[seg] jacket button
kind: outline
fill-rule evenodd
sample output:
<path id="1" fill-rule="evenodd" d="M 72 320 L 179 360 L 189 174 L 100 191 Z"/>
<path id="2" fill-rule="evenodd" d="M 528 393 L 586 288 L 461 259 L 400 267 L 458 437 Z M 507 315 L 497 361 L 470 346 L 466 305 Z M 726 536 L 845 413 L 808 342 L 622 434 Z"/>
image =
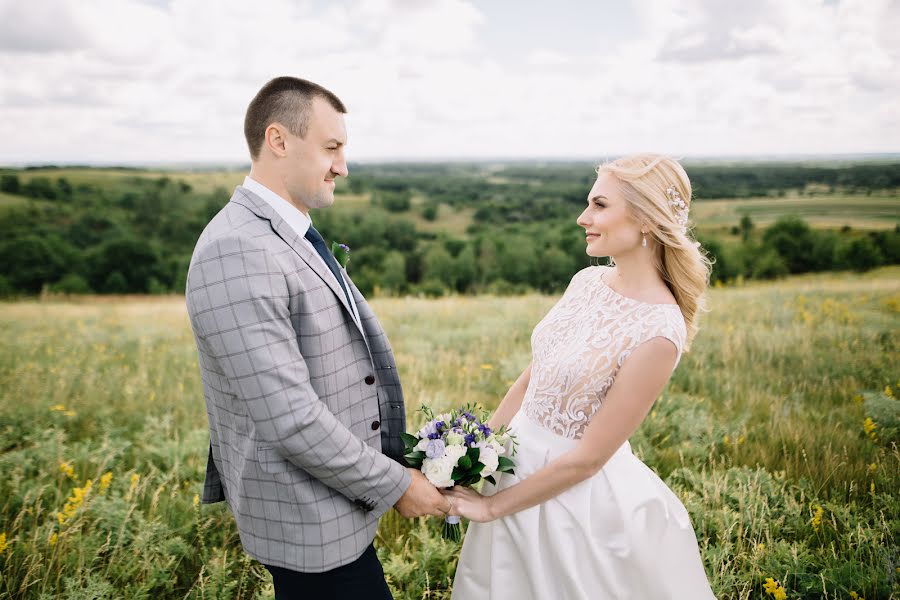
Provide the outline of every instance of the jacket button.
<path id="1" fill-rule="evenodd" d="M 378 430 L 380 426 L 380 422 L 379 421 L 375 421 L 371 424 L 371 428 L 374 432 L 374 430 Z"/>
<path id="2" fill-rule="evenodd" d="M 375 383 L 375 379 L 374 375 L 367 375 L 364 380 L 367 385 L 372 385 Z"/>

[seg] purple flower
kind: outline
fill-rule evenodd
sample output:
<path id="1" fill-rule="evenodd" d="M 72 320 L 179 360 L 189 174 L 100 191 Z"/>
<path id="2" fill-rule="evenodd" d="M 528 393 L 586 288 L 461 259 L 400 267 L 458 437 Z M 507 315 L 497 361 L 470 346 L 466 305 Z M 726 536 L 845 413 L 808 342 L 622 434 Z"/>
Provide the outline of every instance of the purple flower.
<path id="1" fill-rule="evenodd" d="M 427 423 L 419 430 L 418 435 L 419 438 L 427 438 L 434 439 L 433 435 L 437 432 L 434 421 L 432 421 Z"/>
<path id="2" fill-rule="evenodd" d="M 469 434 L 465 436 L 465 444 L 471 446 L 475 443 L 476 436 L 473 434 Z"/>
<path id="3" fill-rule="evenodd" d="M 438 459 L 443 457 L 445 452 L 445 445 L 442 439 L 432 439 L 428 444 L 426 450 L 426 454 L 427 458 L 432 459 Z"/>

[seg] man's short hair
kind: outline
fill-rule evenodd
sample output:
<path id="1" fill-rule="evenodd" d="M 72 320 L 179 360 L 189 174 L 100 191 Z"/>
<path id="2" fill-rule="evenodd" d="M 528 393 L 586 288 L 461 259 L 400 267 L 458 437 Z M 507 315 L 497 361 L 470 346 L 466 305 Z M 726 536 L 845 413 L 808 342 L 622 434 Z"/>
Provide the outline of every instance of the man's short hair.
<path id="1" fill-rule="evenodd" d="M 300 78 L 283 76 L 273 79 L 263 86 L 250 103 L 245 116 L 244 131 L 251 157 L 255 161 L 258 157 L 264 141 L 266 128 L 273 122 L 281 123 L 294 135 L 304 138 L 308 132 L 311 116 L 313 99 L 317 97 L 323 98 L 337 111 L 345 115 L 347 111 L 341 100 L 332 92 L 317 84 Z"/>

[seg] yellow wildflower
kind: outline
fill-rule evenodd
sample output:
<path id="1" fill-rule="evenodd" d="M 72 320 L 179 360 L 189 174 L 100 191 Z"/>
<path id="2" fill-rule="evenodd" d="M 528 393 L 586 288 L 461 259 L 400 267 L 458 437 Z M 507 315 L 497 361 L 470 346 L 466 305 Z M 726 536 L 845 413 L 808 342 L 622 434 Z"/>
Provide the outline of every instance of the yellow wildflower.
<path id="1" fill-rule="evenodd" d="M 722 440 L 724 445 L 730 445 L 730 438 L 728 435 L 724 435 Z"/>
<path id="2" fill-rule="evenodd" d="M 59 467 L 61 472 L 71 479 L 75 480 L 75 474 L 74 469 L 68 461 L 61 462 Z"/>
<path id="3" fill-rule="evenodd" d="M 493 365 L 489 364 L 483 364 L 479 366 L 481 367 L 480 368 L 484 370 L 493 370 Z"/>
<path id="4" fill-rule="evenodd" d="M 200 498 L 198 494 L 195 494 L 193 498 L 193 505 L 194 509 L 197 509 L 200 503 Z"/>
<path id="5" fill-rule="evenodd" d="M 869 472 L 872 474 L 876 473 L 877 469 L 877 463 L 872 463 L 870 464 L 869 465 Z"/>
<path id="6" fill-rule="evenodd" d="M 101 493 L 105 492 L 109 487 L 111 483 L 113 476 L 112 472 L 106 472 L 101 476 L 99 488 Z"/>
<path id="7" fill-rule="evenodd" d="M 130 499 L 134 493 L 140 481 L 140 475 L 136 473 L 132 473 L 130 477 L 130 483 L 128 491 L 126 495 L 126 499 Z"/>
<path id="8" fill-rule="evenodd" d="M 862 394 L 858 394 L 853 397 L 853 399 L 854 403 L 858 404 L 862 404 L 864 402 L 864 398 Z"/>
<path id="9" fill-rule="evenodd" d="M 766 593 L 773 596 L 775 600 L 786 600 L 787 596 L 785 590 L 781 586 L 781 585 L 774 581 L 773 578 L 767 578 L 764 585 L 764 589 Z"/>
<path id="10" fill-rule="evenodd" d="M 761 552 L 765 550 L 765 543 L 759 543 L 757 546 L 757 550 Z"/>
<path id="11" fill-rule="evenodd" d="M 875 485 L 874 481 L 870 483 L 870 493 L 873 494 L 875 493 Z"/>
<path id="12" fill-rule="evenodd" d="M 819 532 L 821 528 L 823 512 L 824 512 L 822 507 L 814 503 L 813 507 L 815 511 L 814 515 L 811 521 L 812 528 L 817 532 Z"/>
<path id="13" fill-rule="evenodd" d="M 89 479 L 85 483 L 83 487 L 73 489 L 72 495 L 68 498 L 62 512 L 57 512 L 57 517 L 60 524 L 64 525 L 74 517 L 79 507 L 83 505 L 84 501 L 88 498 L 93 485 L 93 480 Z"/>
<path id="14" fill-rule="evenodd" d="M 63 413 L 63 414 L 68 417 L 72 417 L 76 416 L 77 413 L 75 411 L 71 410 L 68 410 Z"/>
<path id="15" fill-rule="evenodd" d="M 744 435 L 740 435 L 737 441 L 738 446 L 744 443 L 746 438 L 745 437 Z"/>
<path id="16" fill-rule="evenodd" d="M 0 554 L 1 554 L 5 551 L 9 544 L 8 545 L 7 538 L 5 531 L 4 533 L 0 533 Z"/>
<path id="17" fill-rule="evenodd" d="M 50 411 L 62 412 L 66 410 L 65 406 L 61 404 L 57 404 L 50 407 Z"/>
<path id="18" fill-rule="evenodd" d="M 55 531 L 50 537 L 48 541 L 50 546 L 54 548 L 58 541 L 58 535 Z"/>
<path id="19" fill-rule="evenodd" d="M 883 392 L 885 396 L 892 397 L 893 397 L 893 391 L 890 385 L 885 386 L 885 387 Z"/>
<path id="20" fill-rule="evenodd" d="M 868 437 L 874 441 L 877 441 L 877 432 L 876 434 L 877 425 L 872 419 L 871 417 L 867 417 L 863 424 L 864 431 Z"/>

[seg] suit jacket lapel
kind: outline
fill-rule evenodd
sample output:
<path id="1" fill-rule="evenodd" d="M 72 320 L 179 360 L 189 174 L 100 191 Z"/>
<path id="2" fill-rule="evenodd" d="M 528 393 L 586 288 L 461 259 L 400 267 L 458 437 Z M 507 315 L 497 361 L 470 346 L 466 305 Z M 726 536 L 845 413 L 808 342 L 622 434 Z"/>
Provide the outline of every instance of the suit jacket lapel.
<path id="1" fill-rule="evenodd" d="M 292 227 L 286 223 L 268 203 L 245 188 L 238 186 L 231 200 L 247 208 L 259 217 L 269 221 L 274 232 L 291 247 L 294 251 L 329 287 L 346 310 L 351 320 L 357 327 L 365 340 L 365 333 L 360 324 L 356 320 L 352 309 L 340 285 L 331 271 L 315 251 L 302 241 L 302 239 Z"/>

